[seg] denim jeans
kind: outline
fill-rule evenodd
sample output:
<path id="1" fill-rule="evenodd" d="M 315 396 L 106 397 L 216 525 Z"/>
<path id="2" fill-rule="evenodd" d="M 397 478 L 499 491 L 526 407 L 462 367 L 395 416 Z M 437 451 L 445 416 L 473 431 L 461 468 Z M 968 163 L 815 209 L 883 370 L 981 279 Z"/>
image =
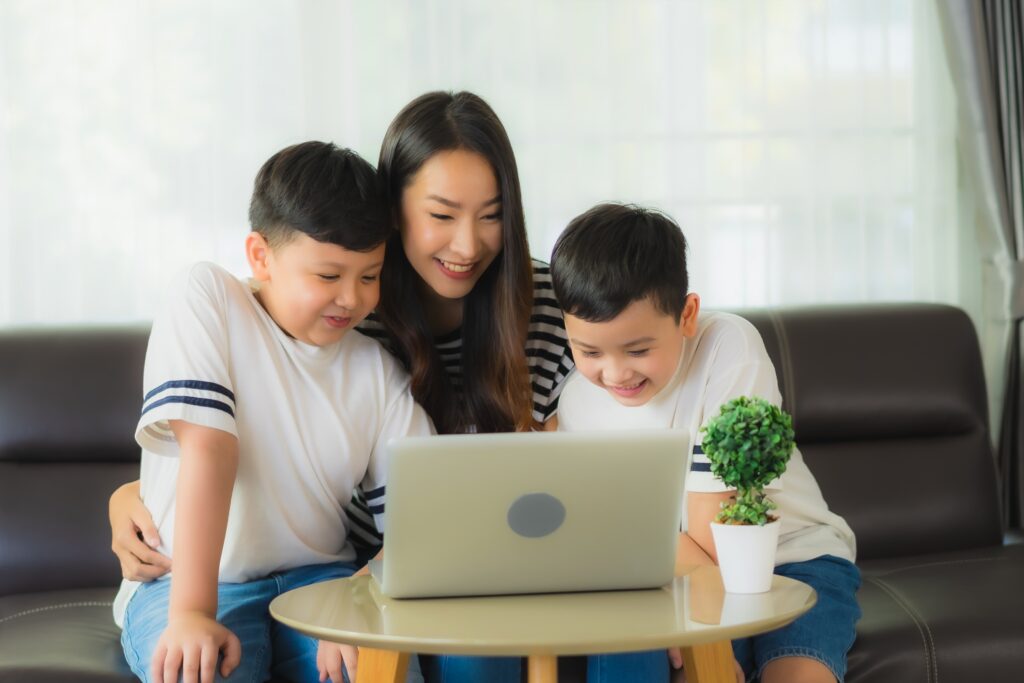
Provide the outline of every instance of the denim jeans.
<path id="1" fill-rule="evenodd" d="M 232 683 L 261 683 L 273 677 L 286 679 L 296 683 L 315 682 L 320 680 L 316 664 L 317 641 L 273 620 L 268 613 L 269 602 L 285 591 L 331 579 L 350 576 L 356 567 L 345 562 L 299 567 L 245 583 L 221 583 L 218 587 L 218 607 L 217 620 L 239 638 L 242 648 L 240 665 L 224 680 L 217 672 L 216 681 L 226 680 Z M 150 682 L 150 659 L 157 643 L 167 624 L 171 580 L 160 580 L 141 585 L 132 597 L 126 609 L 121 641 L 127 661 L 134 674 L 145 683 Z M 409 683 L 422 683 L 414 656 L 410 662 Z"/>
<path id="2" fill-rule="evenodd" d="M 469 683 L 473 682 L 502 683 L 519 683 L 521 674 L 521 659 L 517 657 L 491 657 L 437 656 L 426 666 L 424 672 L 432 683 Z M 630 683 L 667 682 L 669 678 L 669 661 L 665 650 L 654 652 L 641 652 L 587 657 L 587 683 Z"/>
<path id="3" fill-rule="evenodd" d="M 847 667 L 847 654 L 855 639 L 855 626 L 861 614 L 856 595 L 861 582 L 860 573 L 856 566 L 844 559 L 829 555 L 825 555 L 808 561 L 778 565 L 774 573 L 807 583 L 817 592 L 818 600 L 813 608 L 789 625 L 777 630 L 733 642 L 734 655 L 744 670 L 749 682 L 758 679 L 766 665 L 774 659 L 791 656 L 798 656 L 814 659 L 827 666 L 840 683 L 844 680 Z"/>

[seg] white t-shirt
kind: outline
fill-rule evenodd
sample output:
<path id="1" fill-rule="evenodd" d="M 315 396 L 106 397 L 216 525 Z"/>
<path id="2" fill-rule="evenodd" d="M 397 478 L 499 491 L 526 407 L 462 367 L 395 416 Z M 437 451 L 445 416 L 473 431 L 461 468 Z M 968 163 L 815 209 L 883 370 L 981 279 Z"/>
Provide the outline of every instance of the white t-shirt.
<path id="1" fill-rule="evenodd" d="M 762 397 L 776 405 L 782 405 L 775 370 L 756 329 L 746 320 L 730 313 L 701 313 L 696 336 L 685 341 L 677 369 L 671 381 L 643 406 L 627 407 L 619 403 L 604 389 L 594 385 L 577 371 L 566 383 L 559 403 L 559 429 L 567 431 L 670 428 L 687 430 L 694 446 L 689 458 L 686 492 L 721 492 L 730 490 L 710 472 L 710 465 L 701 448 L 701 429 L 709 419 L 717 415 L 724 403 L 739 396 Z M 843 519 L 830 511 L 799 450 L 795 448 L 784 474 L 769 485 L 769 497 L 777 503 L 781 524 L 776 564 L 805 561 L 827 553 L 853 561 L 855 557 L 855 539 L 852 531 Z M 684 497 L 682 530 L 687 530 L 686 501 Z"/>
<path id="2" fill-rule="evenodd" d="M 202 263 L 190 267 L 174 285 L 164 311 L 154 321 L 145 362 L 143 406 L 135 437 L 142 448 L 141 495 L 158 528 L 163 545 L 158 550 L 170 556 L 174 540 L 174 518 L 179 449 L 167 422 L 175 419 L 222 430 L 238 437 L 239 455 L 219 573 L 221 582 L 243 582 L 297 566 L 352 560 L 356 556 L 348 538 L 350 524 L 344 511 L 356 486 L 361 485 L 379 527 L 382 521 L 386 467 L 385 446 L 392 437 L 432 434 L 429 418 L 411 396 L 407 374 L 380 344 L 352 331 L 335 344 L 320 348 L 294 340 L 282 331 L 256 299 L 249 286 L 215 265 Z M 118 624 L 138 583 L 124 581 L 113 608 Z"/>

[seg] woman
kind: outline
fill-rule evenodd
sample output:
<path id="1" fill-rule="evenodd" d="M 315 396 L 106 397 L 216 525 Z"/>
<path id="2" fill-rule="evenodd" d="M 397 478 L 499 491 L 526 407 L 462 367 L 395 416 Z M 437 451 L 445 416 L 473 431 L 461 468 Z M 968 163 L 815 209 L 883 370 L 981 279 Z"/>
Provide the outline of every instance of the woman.
<path id="1" fill-rule="evenodd" d="M 503 125 L 488 105 L 474 94 L 433 92 L 415 99 L 397 115 L 384 137 L 378 167 L 397 229 L 388 245 L 377 314 L 362 324 L 361 331 L 382 341 L 410 371 L 414 397 L 427 410 L 440 433 L 519 431 L 541 425 L 553 415 L 562 383 L 573 367 L 560 311 L 553 296 L 547 265 L 530 259 L 515 158 Z M 160 543 L 148 512 L 139 499 L 137 484 L 127 484 L 116 491 L 109 504 L 114 548 L 126 578 L 145 581 L 166 573 L 171 561 L 151 549 Z M 434 680 L 518 680 L 518 658 L 435 658 Z M 353 541 L 366 549 L 380 542 L 364 503 L 357 498 L 347 511 L 357 533 Z M 147 542 L 137 540 L 140 530 Z"/>

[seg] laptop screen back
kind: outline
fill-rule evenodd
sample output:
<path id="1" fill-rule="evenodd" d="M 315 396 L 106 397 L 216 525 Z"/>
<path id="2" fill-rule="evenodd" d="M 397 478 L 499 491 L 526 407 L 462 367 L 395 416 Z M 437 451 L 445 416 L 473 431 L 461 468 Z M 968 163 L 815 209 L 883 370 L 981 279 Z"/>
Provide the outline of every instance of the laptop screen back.
<path id="1" fill-rule="evenodd" d="M 391 442 L 385 525 L 385 560 L 380 570 L 381 591 L 391 597 L 482 595 L 660 587 L 671 580 L 680 521 L 689 440 L 686 432 L 661 430 L 598 433 L 531 433 L 433 436 L 401 439 Z"/>

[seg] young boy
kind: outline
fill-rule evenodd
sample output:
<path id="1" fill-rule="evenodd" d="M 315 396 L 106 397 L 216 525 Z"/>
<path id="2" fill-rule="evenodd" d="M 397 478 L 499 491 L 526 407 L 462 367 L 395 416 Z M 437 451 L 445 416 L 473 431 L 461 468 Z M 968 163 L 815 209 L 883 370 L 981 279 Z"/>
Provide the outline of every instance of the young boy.
<path id="1" fill-rule="evenodd" d="M 250 207 L 251 228 L 245 247 L 253 278 L 245 282 L 210 264 L 195 264 L 182 275 L 153 325 L 144 370 L 145 398 L 135 437 L 142 447 L 141 494 L 165 543 L 159 550 L 173 557 L 173 578 L 144 584 L 125 581 L 115 603 L 115 619 L 123 625 L 122 642 L 130 667 L 144 681 L 175 683 L 180 670 L 185 682 L 221 680 L 266 681 L 273 675 L 297 681 L 340 680 L 341 653 L 351 667 L 350 648 L 317 642 L 271 620 L 267 608 L 271 599 L 291 588 L 354 573 L 355 552 L 349 541 L 350 521 L 343 512 L 357 485 L 365 491 L 379 526 L 387 467 L 383 449 L 390 437 L 431 434 L 430 420 L 412 398 L 404 372 L 377 342 L 349 331 L 376 306 L 389 222 L 379 200 L 374 169 L 354 153 L 326 143 L 308 142 L 279 151 L 258 172 Z"/>
<path id="2" fill-rule="evenodd" d="M 709 523 L 731 493 L 712 474 L 700 446 L 701 428 L 730 399 L 742 395 L 763 397 L 776 404 L 781 404 L 775 371 L 757 331 L 744 319 L 727 313 L 699 313 L 699 296 L 688 291 L 684 236 L 678 226 L 663 214 L 631 206 L 603 204 L 574 219 L 554 246 L 551 262 L 554 292 L 565 313 L 565 323 L 578 373 L 568 380 L 559 400 L 558 427 L 567 431 L 642 428 L 687 429 L 695 446 L 690 458 L 683 515 L 681 553 L 693 552 L 717 559 Z M 784 629 L 734 642 L 734 653 L 747 678 L 765 681 L 842 681 L 860 612 L 855 597 L 859 582 L 853 533 L 843 519 L 830 512 L 798 449 L 794 451 L 785 474 L 771 485 L 782 523 L 775 573 L 808 582 L 819 593 L 817 606 Z M 632 659 L 631 666 L 664 680 L 668 678 L 668 661 L 663 653 L 649 653 Z M 606 668 L 613 657 L 591 658 L 590 672 Z M 673 651 L 673 665 L 680 666 L 677 652 Z"/>

